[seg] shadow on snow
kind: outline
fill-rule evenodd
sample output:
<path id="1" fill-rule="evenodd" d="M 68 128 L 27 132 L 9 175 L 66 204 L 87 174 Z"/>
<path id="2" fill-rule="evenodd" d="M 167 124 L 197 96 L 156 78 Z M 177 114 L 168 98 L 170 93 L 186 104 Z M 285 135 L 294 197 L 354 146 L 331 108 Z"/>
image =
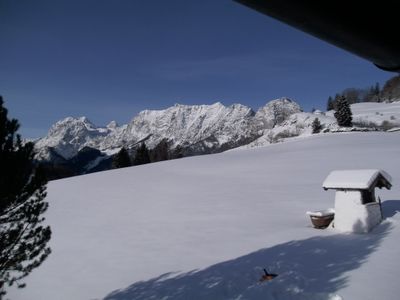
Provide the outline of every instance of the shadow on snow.
<path id="1" fill-rule="evenodd" d="M 383 202 L 382 203 L 382 208 L 384 217 L 393 217 L 396 213 L 400 212 L 400 200 L 387 200 Z"/>
<path id="2" fill-rule="evenodd" d="M 257 251 L 241 257 L 214 265 L 202 270 L 197 270 L 182 274 L 168 273 L 146 281 L 137 282 L 124 289 L 114 291 L 105 297 L 104 300 L 153 299 L 285 299 L 309 300 L 314 299 L 341 299 L 341 297 L 335 294 L 338 290 L 347 286 L 348 282 L 346 272 L 359 268 L 379 246 L 384 238 L 390 231 L 390 222 L 383 222 L 370 233 L 361 235 L 353 234 L 337 234 L 326 236 L 318 236 L 302 240 L 292 241 Z M 393 216 L 396 210 L 400 210 L 400 200 L 385 201 L 383 207 L 386 217 Z M 260 283 L 259 279 L 263 273 L 263 268 L 267 268 L 269 272 L 280 274 L 279 276 L 271 281 Z"/>

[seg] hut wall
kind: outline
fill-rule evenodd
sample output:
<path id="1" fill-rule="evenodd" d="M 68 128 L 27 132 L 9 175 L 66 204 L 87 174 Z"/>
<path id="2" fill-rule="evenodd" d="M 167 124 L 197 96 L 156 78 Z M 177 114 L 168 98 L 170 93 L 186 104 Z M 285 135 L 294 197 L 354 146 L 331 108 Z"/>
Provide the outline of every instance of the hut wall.
<path id="1" fill-rule="evenodd" d="M 336 191 L 335 202 L 335 216 L 334 223 L 335 229 L 346 232 L 364 233 L 369 231 L 381 221 L 380 209 L 378 203 L 374 202 L 366 204 L 362 204 L 362 196 L 360 191 L 342 191 Z"/>
<path id="2" fill-rule="evenodd" d="M 371 203 L 369 203 L 365 205 L 368 214 L 367 225 L 367 231 L 369 231 L 377 225 L 382 221 L 382 217 L 380 208 L 379 203 L 375 202 Z"/>

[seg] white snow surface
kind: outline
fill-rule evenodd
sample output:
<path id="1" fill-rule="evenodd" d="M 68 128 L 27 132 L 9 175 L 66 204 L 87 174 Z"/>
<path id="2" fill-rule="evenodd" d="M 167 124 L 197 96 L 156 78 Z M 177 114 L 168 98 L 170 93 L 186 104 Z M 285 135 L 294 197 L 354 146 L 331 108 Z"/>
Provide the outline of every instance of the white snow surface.
<path id="1" fill-rule="evenodd" d="M 343 188 L 364 189 L 368 189 L 379 175 L 383 176 L 391 184 L 391 176 L 386 172 L 382 170 L 366 169 L 359 169 L 357 170 L 335 170 L 330 173 L 323 183 L 323 187 L 328 189 Z"/>
<path id="2" fill-rule="evenodd" d="M 63 179 L 48 183 L 48 200 L 50 205 L 46 217 L 54 232 L 50 244 L 53 252 L 43 264 L 26 278 L 27 287 L 19 290 L 8 289 L 8 297 L 15 300 L 146 299 L 329 299 L 398 300 L 400 292 L 400 263 L 398 259 L 400 234 L 400 169 L 398 165 L 400 141 L 399 133 L 348 133 L 314 136 L 254 149 L 247 149 L 181 159 Z M 313 228 L 305 212 L 309 210 L 324 210 L 334 204 L 334 191 L 323 191 L 320 185 L 329 172 L 336 169 L 361 169 L 383 169 L 393 176 L 393 190 L 378 190 L 386 220 L 368 234 L 342 234 L 332 229 L 318 230 Z M 279 275 L 274 280 L 259 283 L 264 268 Z"/>
<path id="3" fill-rule="evenodd" d="M 335 213 L 335 210 L 332 208 L 328 208 L 328 209 L 316 211 L 307 211 L 306 214 L 310 216 L 320 217 L 329 216 Z"/>

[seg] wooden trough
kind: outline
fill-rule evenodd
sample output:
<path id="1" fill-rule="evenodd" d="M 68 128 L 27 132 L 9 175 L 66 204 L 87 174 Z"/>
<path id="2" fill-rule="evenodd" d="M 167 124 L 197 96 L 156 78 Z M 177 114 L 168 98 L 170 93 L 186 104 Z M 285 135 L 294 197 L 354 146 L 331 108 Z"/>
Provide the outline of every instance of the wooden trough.
<path id="1" fill-rule="evenodd" d="M 313 226 L 318 229 L 323 229 L 329 226 L 332 221 L 333 221 L 335 213 L 334 209 L 326 209 L 328 210 L 314 211 L 309 211 L 306 213 L 310 216 Z"/>

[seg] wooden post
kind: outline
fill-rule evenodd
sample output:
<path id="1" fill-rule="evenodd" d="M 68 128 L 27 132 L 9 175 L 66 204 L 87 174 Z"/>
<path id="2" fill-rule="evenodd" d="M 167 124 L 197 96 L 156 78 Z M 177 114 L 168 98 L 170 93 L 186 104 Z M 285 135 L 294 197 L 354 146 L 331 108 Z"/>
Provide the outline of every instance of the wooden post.
<path id="1" fill-rule="evenodd" d="M 380 197 L 378 195 L 379 207 L 380 207 L 381 219 L 382 221 L 384 219 L 383 216 L 382 206 Z"/>

